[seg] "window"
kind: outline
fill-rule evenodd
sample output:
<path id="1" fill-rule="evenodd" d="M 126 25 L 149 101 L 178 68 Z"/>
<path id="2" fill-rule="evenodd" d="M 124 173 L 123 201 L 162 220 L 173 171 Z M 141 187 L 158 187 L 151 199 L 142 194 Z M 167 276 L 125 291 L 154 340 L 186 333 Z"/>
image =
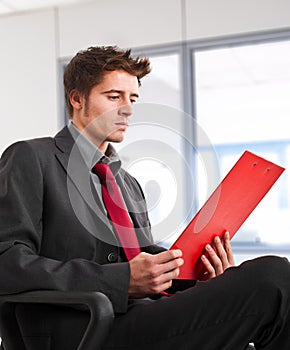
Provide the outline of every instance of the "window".
<path id="1" fill-rule="evenodd" d="M 290 135 L 287 126 L 290 113 L 290 101 L 289 97 L 290 85 L 290 41 L 272 42 L 192 51 L 195 66 L 196 106 L 196 117 L 206 132 L 213 145 L 219 161 L 221 178 L 228 171 L 245 149 L 247 149 L 289 169 L 290 163 Z M 247 220 L 233 241 L 237 248 L 246 247 L 253 249 L 278 250 L 286 245 L 290 246 L 290 205 L 289 201 L 290 187 L 290 178 L 286 171 Z M 203 146 L 199 144 L 201 152 Z"/>

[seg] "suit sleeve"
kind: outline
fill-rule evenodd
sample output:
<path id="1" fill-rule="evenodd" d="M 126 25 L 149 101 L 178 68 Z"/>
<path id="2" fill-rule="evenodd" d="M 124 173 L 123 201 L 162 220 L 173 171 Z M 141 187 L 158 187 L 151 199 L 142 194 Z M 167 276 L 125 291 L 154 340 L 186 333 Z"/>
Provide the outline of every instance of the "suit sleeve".
<path id="1" fill-rule="evenodd" d="M 61 261 L 40 255 L 42 240 L 43 217 L 42 213 L 43 209 L 44 184 L 43 167 L 35 149 L 27 142 L 19 142 L 8 148 L 4 153 L 0 161 L 0 284 L 0 293 L 13 293 L 31 290 L 57 290 L 70 291 L 74 290 L 91 291 L 99 291 L 104 293 L 111 299 L 115 312 L 120 313 L 126 312 L 127 308 L 130 271 L 128 263 L 120 263 L 100 265 L 93 261 L 78 258 L 65 261 Z"/>

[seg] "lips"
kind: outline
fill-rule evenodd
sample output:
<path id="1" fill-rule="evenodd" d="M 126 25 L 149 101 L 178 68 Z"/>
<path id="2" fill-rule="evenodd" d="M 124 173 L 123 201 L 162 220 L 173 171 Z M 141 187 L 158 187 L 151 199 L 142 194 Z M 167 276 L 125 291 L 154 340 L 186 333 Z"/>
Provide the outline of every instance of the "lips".
<path id="1" fill-rule="evenodd" d="M 126 129 L 128 127 L 128 123 L 124 122 L 118 122 L 114 124 L 119 128 L 124 129 Z"/>
<path id="2" fill-rule="evenodd" d="M 129 126 L 125 123 L 117 123 L 115 124 L 116 130 L 114 131 L 125 133 L 127 130 L 127 126 Z"/>

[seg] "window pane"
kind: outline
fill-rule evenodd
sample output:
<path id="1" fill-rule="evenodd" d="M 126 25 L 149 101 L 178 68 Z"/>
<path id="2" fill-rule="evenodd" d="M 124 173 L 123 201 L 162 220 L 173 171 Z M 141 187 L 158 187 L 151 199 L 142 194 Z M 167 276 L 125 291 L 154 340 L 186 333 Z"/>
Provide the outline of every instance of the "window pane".
<path id="1" fill-rule="evenodd" d="M 247 149 L 287 168 L 290 168 L 290 137 L 288 123 L 290 112 L 290 101 L 289 97 L 290 85 L 290 41 L 284 41 L 201 51 L 193 53 L 196 66 L 195 74 L 196 78 L 196 109 L 198 122 L 205 130 L 215 149 L 220 165 L 220 174 L 216 173 L 217 181 L 225 175 L 245 149 Z M 287 170 L 277 182 L 244 224 L 234 240 L 238 242 L 251 242 L 257 245 L 290 243 L 290 179 Z M 200 141 L 201 151 L 203 146 Z"/>
<path id="2" fill-rule="evenodd" d="M 152 68 L 151 72 L 148 76 L 143 79 L 143 84 L 140 90 L 140 97 L 139 102 L 144 103 L 152 103 L 163 104 L 166 106 L 170 106 L 174 108 L 181 109 L 180 83 L 179 60 L 179 55 L 175 54 L 169 54 L 171 55 L 154 56 L 150 56 L 150 60 Z"/>
<path id="3" fill-rule="evenodd" d="M 168 237 L 175 233 L 183 219 L 183 208 L 181 204 L 176 211 L 176 203 L 179 197 L 177 193 L 181 186 L 178 180 L 181 176 L 182 159 L 180 155 L 183 149 L 183 141 L 179 131 L 182 127 L 178 125 L 176 129 L 167 127 L 170 119 L 174 122 L 181 107 L 179 54 L 174 54 L 156 56 L 150 56 L 152 70 L 150 74 L 142 79 L 142 85 L 140 89 L 140 97 L 135 106 L 134 113 L 130 121 L 130 126 L 124 142 L 116 146 L 118 149 L 125 168 L 138 179 L 146 197 L 153 235 L 156 242 L 160 242 L 164 244 Z M 180 117 L 177 124 L 181 124 Z"/>

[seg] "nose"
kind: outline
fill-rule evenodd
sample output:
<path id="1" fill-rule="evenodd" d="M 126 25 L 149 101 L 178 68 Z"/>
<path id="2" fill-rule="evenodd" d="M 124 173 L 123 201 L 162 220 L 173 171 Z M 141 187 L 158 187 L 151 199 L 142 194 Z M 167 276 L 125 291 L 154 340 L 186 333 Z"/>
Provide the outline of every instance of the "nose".
<path id="1" fill-rule="evenodd" d="M 125 117 L 129 117 L 131 116 L 133 112 L 133 108 L 132 104 L 124 104 L 126 105 L 122 105 L 119 109 L 119 114 Z"/>

